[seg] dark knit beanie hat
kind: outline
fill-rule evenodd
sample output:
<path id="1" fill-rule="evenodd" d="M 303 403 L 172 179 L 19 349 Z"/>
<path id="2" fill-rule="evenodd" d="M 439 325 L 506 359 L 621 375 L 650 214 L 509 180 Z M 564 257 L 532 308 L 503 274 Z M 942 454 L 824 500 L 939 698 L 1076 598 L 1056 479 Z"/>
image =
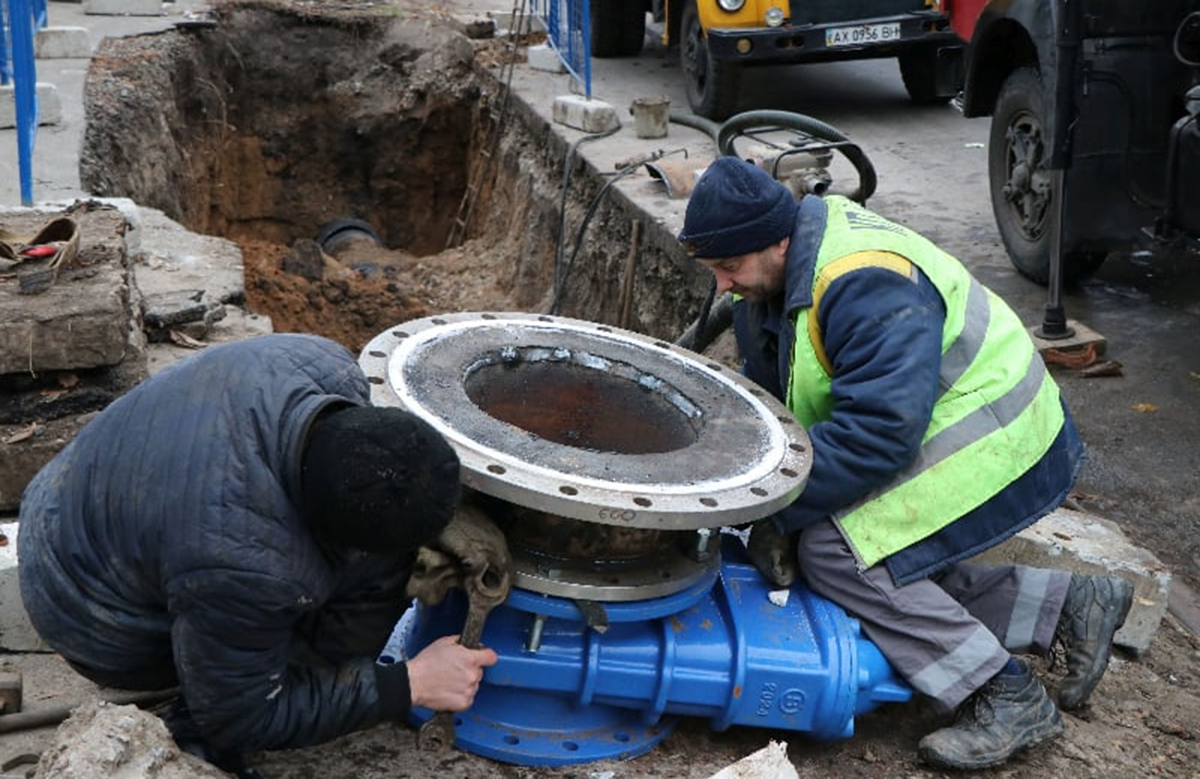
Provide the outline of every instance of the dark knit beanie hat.
<path id="1" fill-rule="evenodd" d="M 367 551 L 396 552 L 413 551 L 441 533 L 453 514 L 460 492 L 459 460 L 453 448 L 429 423 L 401 409 L 353 406 L 325 412 L 313 422 L 303 456 L 301 478 L 301 509 L 315 535 L 326 543 Z"/>
<path id="2" fill-rule="evenodd" d="M 733 156 L 721 156 L 705 170 L 692 192 L 686 209 L 684 227 L 677 237 L 690 255 L 698 259 L 724 259 L 760 251 L 792 234 L 796 218 L 797 204 L 789 188 L 754 164 Z"/>

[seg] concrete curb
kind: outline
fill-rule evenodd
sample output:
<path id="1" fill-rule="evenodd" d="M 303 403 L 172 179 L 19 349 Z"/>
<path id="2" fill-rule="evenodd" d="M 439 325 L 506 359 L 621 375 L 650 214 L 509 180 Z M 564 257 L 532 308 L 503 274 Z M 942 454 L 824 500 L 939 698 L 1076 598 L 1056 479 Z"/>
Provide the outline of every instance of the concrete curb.
<path id="1" fill-rule="evenodd" d="M 91 57 L 91 44 L 87 28 L 72 26 L 61 27 L 46 27 L 36 33 L 34 41 L 35 58 L 40 60 L 47 59 L 85 59 Z"/>
<path id="2" fill-rule="evenodd" d="M 56 85 L 49 83 L 37 82 L 36 87 L 39 125 L 56 125 L 62 120 L 62 107 Z M 16 127 L 16 111 L 15 90 L 14 85 L 0 86 L 0 129 L 10 129 Z"/>
<path id="3" fill-rule="evenodd" d="M 1168 607 L 1172 577 L 1168 569 L 1148 550 L 1133 545 L 1114 522 L 1081 511 L 1059 508 L 1013 538 L 975 558 L 979 562 L 997 564 L 1010 563 L 1042 568 L 1064 569 L 1079 574 L 1117 575 L 1130 580 L 1135 586 L 1134 602 L 1124 625 L 1115 636 L 1113 642 L 1139 656 L 1149 649 Z"/>

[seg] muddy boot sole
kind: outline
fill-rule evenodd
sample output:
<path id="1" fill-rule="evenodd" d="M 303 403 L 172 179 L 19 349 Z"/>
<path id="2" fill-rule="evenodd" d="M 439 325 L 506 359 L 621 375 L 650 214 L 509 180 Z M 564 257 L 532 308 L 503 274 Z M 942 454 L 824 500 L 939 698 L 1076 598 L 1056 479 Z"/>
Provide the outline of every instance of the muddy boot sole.
<path id="1" fill-rule="evenodd" d="M 1109 590 L 1105 595 L 1109 603 L 1103 614 L 1098 616 L 1094 639 L 1085 635 L 1093 629 L 1088 619 L 1082 619 L 1082 624 L 1074 626 L 1085 634 L 1084 641 L 1096 643 L 1083 654 L 1094 658 L 1086 669 L 1073 668 L 1059 686 L 1058 695 L 1058 705 L 1062 710 L 1073 711 L 1083 707 L 1105 673 L 1110 660 L 1113 639 L 1116 633 L 1124 624 L 1132 605 L 1134 590 L 1132 583 L 1114 576 L 1103 583 Z M 1098 577 L 1095 581 L 1085 585 L 1089 588 L 1099 587 L 1104 577 Z M 1067 645 L 1069 667 L 1071 653 L 1081 651 L 1078 647 Z M 1096 608 L 1095 597 L 1089 608 Z"/>

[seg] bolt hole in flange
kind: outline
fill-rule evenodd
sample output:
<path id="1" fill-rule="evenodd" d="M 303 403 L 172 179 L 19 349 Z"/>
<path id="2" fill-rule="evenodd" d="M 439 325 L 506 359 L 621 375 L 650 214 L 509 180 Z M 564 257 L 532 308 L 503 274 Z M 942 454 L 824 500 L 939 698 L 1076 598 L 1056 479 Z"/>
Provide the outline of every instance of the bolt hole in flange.
<path id="1" fill-rule="evenodd" d="M 402 323 L 375 337 L 362 352 L 359 361 L 372 382 L 372 402 L 406 408 L 432 423 L 453 444 L 462 462 L 464 484 L 492 501 L 487 510 L 504 528 L 518 564 L 517 585 L 565 597 L 613 600 L 658 597 L 694 585 L 698 578 L 715 574 L 718 555 L 696 554 L 695 531 L 759 519 L 790 503 L 803 487 L 810 467 L 808 436 L 783 405 L 744 379 L 674 345 L 620 329 L 562 317 L 495 312 L 450 314 Z"/>

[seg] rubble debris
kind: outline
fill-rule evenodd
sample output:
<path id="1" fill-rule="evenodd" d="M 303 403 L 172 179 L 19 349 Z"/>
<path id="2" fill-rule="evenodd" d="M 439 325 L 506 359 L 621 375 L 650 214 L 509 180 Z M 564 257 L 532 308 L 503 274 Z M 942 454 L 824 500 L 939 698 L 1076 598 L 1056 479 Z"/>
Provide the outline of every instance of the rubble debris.
<path id="1" fill-rule="evenodd" d="M 226 312 L 223 304 L 208 299 L 205 290 L 175 290 L 145 296 L 143 304 L 143 328 L 149 343 L 162 343 L 175 341 L 174 332 L 179 331 L 194 339 L 203 340 L 216 322 L 225 318 Z"/>
<path id="2" fill-rule="evenodd" d="M 61 216 L 51 220 L 30 238 L 22 238 L 6 230 L 0 230 L 0 257 L 5 263 L 4 270 L 15 269 L 18 282 L 18 293 L 24 295 L 41 293 L 49 289 L 57 277 L 60 268 L 75 266 L 78 257 L 79 247 L 79 227 L 70 217 Z"/>
<path id="3" fill-rule="evenodd" d="M 799 775 L 787 755 L 787 742 L 772 741 L 768 745 L 712 775 L 708 779 L 798 779 Z"/>
<path id="4" fill-rule="evenodd" d="M 142 779 L 227 779 L 229 775 L 197 757 L 180 750 L 161 719 L 132 705 L 114 705 L 99 700 L 79 705 L 59 728 L 52 745 L 41 754 L 35 779 L 113 779 L 136 776 Z"/>

